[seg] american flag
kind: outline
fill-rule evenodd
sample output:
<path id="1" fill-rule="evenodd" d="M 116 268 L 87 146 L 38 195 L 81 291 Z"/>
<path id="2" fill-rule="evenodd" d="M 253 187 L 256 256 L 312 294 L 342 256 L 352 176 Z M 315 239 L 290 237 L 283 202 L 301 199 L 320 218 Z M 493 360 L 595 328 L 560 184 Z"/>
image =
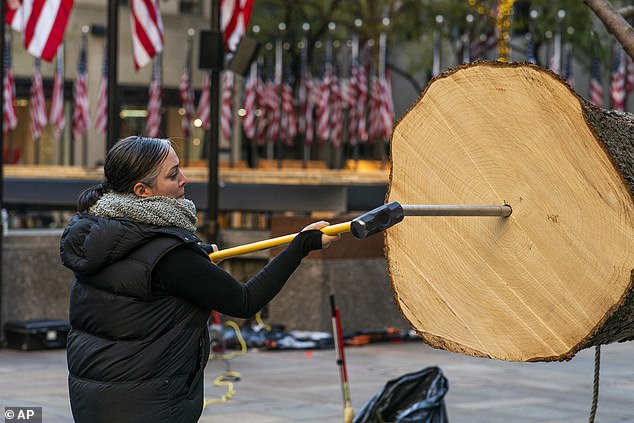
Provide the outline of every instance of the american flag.
<path id="1" fill-rule="evenodd" d="M 591 67 L 590 90 L 590 101 L 594 104 L 599 107 L 604 107 L 603 96 L 603 86 L 601 78 L 601 62 L 599 58 L 595 56 L 591 61 Z"/>
<path id="2" fill-rule="evenodd" d="M 54 136 L 59 139 L 61 136 L 65 128 L 64 101 L 64 48 L 62 44 L 58 50 L 56 57 L 56 64 L 49 116 L 49 121 L 53 126 Z"/>
<path id="3" fill-rule="evenodd" d="M 256 132 L 255 136 L 255 140 L 258 145 L 262 145 L 265 144 L 267 131 L 269 124 L 267 104 L 267 85 L 258 77 L 256 87 L 257 99 L 257 103 L 260 110 L 260 114 L 257 119 Z"/>
<path id="4" fill-rule="evenodd" d="M 257 96 L 257 87 L 258 79 L 257 72 L 251 72 L 245 86 L 245 96 L 244 103 L 245 115 L 242 122 L 244 133 L 247 138 L 253 141 L 255 139 L 256 129 L 256 120 Z"/>
<path id="5" fill-rule="evenodd" d="M 10 40 L 6 40 L 4 48 L 4 67 L 3 90 L 4 99 L 3 106 L 4 113 L 3 118 L 3 131 L 6 135 L 8 131 L 16 128 L 18 122 L 17 115 L 17 111 L 14 100 L 15 98 L 15 90 L 13 73 L 11 67 L 11 53 Z"/>
<path id="6" fill-rule="evenodd" d="M 231 141 L 233 110 L 232 104 L 233 90 L 233 84 L 234 76 L 232 71 L 226 70 L 223 74 L 222 106 L 221 119 L 221 132 L 225 141 Z"/>
<path id="7" fill-rule="evenodd" d="M 133 56 L 135 67 L 137 70 L 149 63 L 152 58 L 163 50 L 164 42 L 164 35 L 163 24 L 160 12 L 158 0 L 130 0 L 131 14 L 131 28 L 133 47 Z"/>
<path id="8" fill-rule="evenodd" d="M 87 75 L 86 48 L 87 40 L 84 35 L 81 42 L 78 66 L 74 88 L 74 95 L 75 105 L 72 122 L 72 131 L 74 140 L 79 140 L 87 131 L 90 126 L 89 109 L 89 101 L 87 89 Z"/>
<path id="9" fill-rule="evenodd" d="M 184 112 L 181 118 L 181 126 L 183 135 L 186 139 L 191 137 L 191 124 L 194 112 L 194 99 L 190 84 L 191 56 L 191 44 L 188 43 L 185 62 L 179 85 L 179 93 Z"/>
<path id="10" fill-rule="evenodd" d="M 264 112 L 266 115 L 266 137 L 270 143 L 274 143 L 280 136 L 280 124 L 281 120 L 280 103 L 280 87 L 274 81 L 270 80 L 266 82 L 264 90 Z"/>
<path id="11" fill-rule="evenodd" d="M 246 29 L 250 18 L 254 0 L 221 0 L 220 6 L 221 10 L 221 28 L 223 32 L 224 38 L 225 49 L 230 52 L 234 52 L 239 41 Z"/>
<path id="12" fill-rule="evenodd" d="M 326 63 L 322 81 L 318 84 L 317 101 L 316 105 L 317 121 L 317 139 L 323 142 L 329 139 L 330 133 L 330 91 L 332 86 L 331 82 L 333 77 L 334 72 L 330 63 Z"/>
<path id="13" fill-rule="evenodd" d="M 200 119 L 202 124 L 201 127 L 205 130 L 209 129 L 210 125 L 210 107 L 211 105 L 210 100 L 211 78 L 210 71 L 205 71 L 204 76 L 203 85 L 197 111 L 199 119 Z"/>
<path id="14" fill-rule="evenodd" d="M 149 99 L 147 109 L 146 132 L 149 137 L 159 137 L 161 118 L 161 100 L 162 92 L 161 69 L 161 55 L 159 54 L 153 59 L 152 72 L 152 77 L 149 89 Z"/>
<path id="15" fill-rule="evenodd" d="M 350 76 L 345 87 L 344 96 L 348 111 L 348 141 L 351 145 L 355 145 L 357 142 L 357 126 L 358 121 L 356 117 L 356 105 L 358 100 L 359 90 L 358 86 L 359 82 L 358 77 L 358 72 L 359 64 L 355 62 L 352 66 L 350 72 Z"/>
<path id="16" fill-rule="evenodd" d="M 23 33 L 23 43 L 26 50 L 34 56 L 51 62 L 63 40 L 68 20 L 73 7 L 74 0 L 24 0 L 20 1 L 11 0 L 6 2 L 9 6 L 4 20 L 15 30 Z"/>
<path id="17" fill-rule="evenodd" d="M 315 104 L 315 95 L 314 82 L 312 76 L 309 71 L 305 70 L 301 76 L 298 94 L 299 109 L 298 124 L 299 130 L 305 135 L 305 143 L 310 146 L 314 140 L 314 120 L 313 116 Z"/>
<path id="18" fill-rule="evenodd" d="M 98 132 L 105 134 L 107 130 L 108 98 L 108 62 L 107 45 L 104 45 L 103 54 L 101 79 L 100 83 L 97 107 L 96 110 L 95 128 Z"/>
<path id="19" fill-rule="evenodd" d="M 611 89 L 610 91 L 614 109 L 618 111 L 624 111 L 625 107 L 626 89 L 626 63 L 623 50 L 620 46 L 616 48 L 614 68 L 611 77 Z"/>
<path id="20" fill-rule="evenodd" d="M 330 82 L 329 109 L 330 109 L 329 115 L 330 119 L 330 141 L 335 147 L 340 147 L 343 141 L 343 99 L 340 81 L 335 72 L 333 72 Z"/>
<path id="21" fill-rule="evenodd" d="M 381 90 L 380 94 L 381 108 L 382 131 L 381 136 L 383 140 L 390 140 L 394 122 L 394 111 L 391 84 L 391 74 L 388 68 L 384 78 L 381 78 L 380 82 Z"/>
<path id="22" fill-rule="evenodd" d="M 48 121 L 46 113 L 45 97 L 43 87 L 43 83 L 40 68 L 40 59 L 35 57 L 34 61 L 33 72 L 30 94 L 30 114 L 31 122 L 30 126 L 32 139 L 39 139 Z"/>
<path id="23" fill-rule="evenodd" d="M 371 83 L 370 106 L 370 118 L 369 138 L 375 139 L 388 140 L 391 134 L 394 119 L 394 115 L 392 101 L 389 77 L 389 73 L 386 73 L 386 78 L 373 77 Z"/>
<path id="24" fill-rule="evenodd" d="M 368 99 L 367 74 L 365 66 L 361 64 L 358 70 L 358 100 L 357 98 L 355 117 L 357 121 L 357 135 L 359 142 L 363 143 L 368 141 L 366 107 Z"/>
<path id="25" fill-rule="evenodd" d="M 282 102 L 281 106 L 282 110 L 281 119 L 281 129 L 280 138 L 286 145 L 291 146 L 293 145 L 294 137 L 298 134 L 297 122 L 296 107 L 294 99 L 293 89 L 288 81 L 287 81 L 282 84 Z"/>

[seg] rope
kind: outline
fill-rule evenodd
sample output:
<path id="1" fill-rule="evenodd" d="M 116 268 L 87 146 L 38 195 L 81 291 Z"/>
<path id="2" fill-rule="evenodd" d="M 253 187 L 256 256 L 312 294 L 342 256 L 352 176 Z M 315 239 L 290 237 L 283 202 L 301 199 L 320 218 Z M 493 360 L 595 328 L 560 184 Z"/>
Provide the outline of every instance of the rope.
<path id="1" fill-rule="evenodd" d="M 222 403 L 233 397 L 236 392 L 233 383 L 235 381 L 239 381 L 241 377 L 240 373 L 230 371 L 228 360 L 232 359 L 240 355 L 245 354 L 247 350 L 247 346 L 242 334 L 239 326 L 234 321 L 226 321 L 223 325 L 233 327 L 241 349 L 238 351 L 222 354 L 210 353 L 209 359 L 219 359 L 224 361 L 227 365 L 227 370 L 222 374 L 214 379 L 213 385 L 218 387 L 227 386 L 227 392 L 219 398 L 210 399 L 204 398 L 203 409 L 204 409 L 210 405 Z"/>
<path id="2" fill-rule="evenodd" d="M 588 423 L 594 423 L 596 414 L 598 400 L 599 386 L 599 381 L 600 359 L 600 352 L 601 348 L 599 344 L 595 348 L 594 376 L 593 389 L 593 394 L 591 408 Z"/>

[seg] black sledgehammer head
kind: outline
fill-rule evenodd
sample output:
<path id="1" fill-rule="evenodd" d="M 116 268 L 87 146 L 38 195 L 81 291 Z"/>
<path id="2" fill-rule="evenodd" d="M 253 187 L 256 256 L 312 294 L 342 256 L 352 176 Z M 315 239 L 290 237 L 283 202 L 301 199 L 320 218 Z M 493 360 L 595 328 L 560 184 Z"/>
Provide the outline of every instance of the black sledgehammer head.
<path id="1" fill-rule="evenodd" d="M 371 235 L 381 232 L 402 221 L 404 217 L 403 207 L 397 202 L 390 202 L 361 215 L 351 221 L 350 231 L 357 239 L 363 239 Z"/>

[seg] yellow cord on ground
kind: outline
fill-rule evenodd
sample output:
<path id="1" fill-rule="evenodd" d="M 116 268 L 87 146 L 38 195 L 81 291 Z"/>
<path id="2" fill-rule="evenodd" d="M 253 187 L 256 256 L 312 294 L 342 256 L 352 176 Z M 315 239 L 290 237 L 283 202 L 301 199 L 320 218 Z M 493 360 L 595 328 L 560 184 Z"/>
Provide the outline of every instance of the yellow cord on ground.
<path id="1" fill-rule="evenodd" d="M 260 325 L 268 332 L 272 331 L 272 327 L 264 322 L 262 319 L 260 310 L 258 311 L 255 316 L 255 318 L 256 322 Z"/>
<path id="2" fill-rule="evenodd" d="M 231 321 L 227 321 L 223 323 L 225 326 L 229 326 L 233 328 L 236 334 L 236 337 L 241 347 L 241 349 L 230 353 L 218 354 L 211 352 L 208 359 L 223 359 L 228 360 L 236 357 L 237 356 L 242 355 L 246 353 L 247 349 L 246 343 L 242 335 L 239 326 L 235 322 Z"/>
<path id="3" fill-rule="evenodd" d="M 218 398 L 210 399 L 204 397 L 203 408 L 204 409 L 210 405 L 226 402 L 229 399 L 233 397 L 236 392 L 234 388 L 233 381 L 240 380 L 241 376 L 239 372 L 226 371 L 221 375 L 215 378 L 213 384 L 218 387 L 227 386 L 227 393 Z M 209 359 L 216 359 L 229 360 L 247 352 L 247 346 L 240 329 L 236 323 L 232 321 L 226 321 L 223 325 L 232 327 L 236 333 L 236 337 L 241 347 L 239 351 L 223 354 L 210 353 Z"/>
<path id="4" fill-rule="evenodd" d="M 232 381 L 225 378 L 231 378 L 234 380 L 239 380 L 241 376 L 239 372 L 226 372 L 214 379 L 214 386 L 219 386 L 217 387 L 226 386 L 227 388 L 227 393 L 223 395 L 219 398 L 213 399 L 204 399 L 203 409 L 210 405 L 226 402 L 229 399 L 233 397 L 236 392 Z"/>

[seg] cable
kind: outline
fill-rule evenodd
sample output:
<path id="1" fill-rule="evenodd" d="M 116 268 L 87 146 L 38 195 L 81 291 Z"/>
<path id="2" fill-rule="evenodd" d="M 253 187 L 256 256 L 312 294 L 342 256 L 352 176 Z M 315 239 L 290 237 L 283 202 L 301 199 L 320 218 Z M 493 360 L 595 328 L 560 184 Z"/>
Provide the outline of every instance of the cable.
<path id="1" fill-rule="evenodd" d="M 223 360 L 227 365 L 227 370 L 222 374 L 214 379 L 213 385 L 218 387 L 227 386 L 227 393 L 218 398 L 210 399 L 204 397 L 203 408 L 204 409 L 210 405 L 222 403 L 233 397 L 236 392 L 233 382 L 241 380 L 241 373 L 230 371 L 229 360 L 241 355 L 245 354 L 247 350 L 247 346 L 239 326 L 234 321 L 227 321 L 222 325 L 231 327 L 235 332 L 239 343 L 241 347 L 240 351 L 235 351 L 230 353 L 218 354 L 212 352 L 209 356 L 209 360 Z"/>

